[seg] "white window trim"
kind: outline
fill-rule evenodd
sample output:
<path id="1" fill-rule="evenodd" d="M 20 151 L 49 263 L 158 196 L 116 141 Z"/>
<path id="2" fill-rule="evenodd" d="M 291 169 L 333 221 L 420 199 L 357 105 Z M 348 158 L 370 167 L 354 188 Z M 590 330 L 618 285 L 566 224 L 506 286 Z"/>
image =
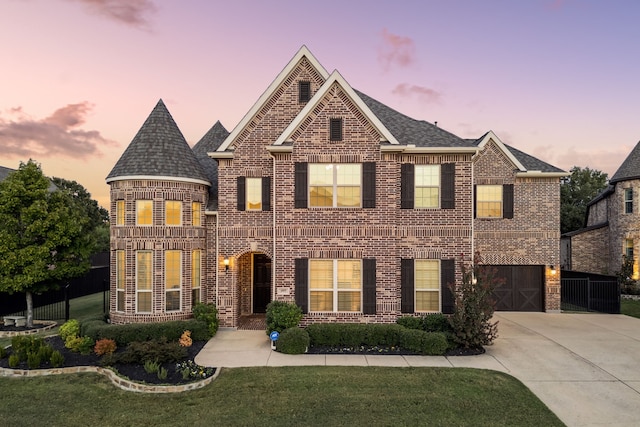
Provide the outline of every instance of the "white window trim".
<path id="1" fill-rule="evenodd" d="M 442 313 L 442 269 L 441 260 L 433 259 L 414 259 L 414 307 L 417 306 L 417 298 L 418 292 L 438 292 L 438 311 L 418 310 L 415 308 L 416 313 Z M 418 263 L 421 261 L 437 262 L 438 266 L 438 285 L 437 289 L 433 290 L 418 290 L 416 282 L 418 277 L 417 273 Z"/>
<path id="2" fill-rule="evenodd" d="M 124 250 L 116 250 L 116 298 L 115 311 L 120 312 L 124 312 L 125 310 L 126 283 L 126 254 Z M 119 297 L 120 292 L 123 294 L 123 306 L 120 310 L 118 306 Z M 120 255 L 122 254 L 123 262 L 121 267 Z M 119 276 L 120 270 L 122 266 L 122 277 Z M 119 287 L 120 284 L 122 284 L 122 288 Z"/>
<path id="3" fill-rule="evenodd" d="M 124 226 L 126 223 L 125 216 L 126 218 L 126 213 L 125 211 L 126 207 L 125 200 L 121 199 L 117 199 L 119 200 L 116 200 L 116 218 L 115 225 L 118 226 Z M 120 209 L 120 206 L 122 206 L 122 209 Z"/>
<path id="4" fill-rule="evenodd" d="M 167 250 L 164 254 L 165 258 L 164 267 L 165 287 L 164 292 L 165 290 L 165 312 L 171 313 L 178 312 L 182 310 L 182 290 L 183 286 L 182 273 L 182 261 L 183 255 L 181 250 Z M 179 254 L 178 267 L 178 289 L 169 289 L 166 287 L 167 283 L 166 277 L 167 270 L 166 266 L 167 258 L 167 254 L 170 252 L 177 253 Z M 179 295 L 178 299 L 179 305 L 177 309 L 169 310 L 167 308 L 167 294 L 171 292 L 172 293 L 177 292 Z"/>
<path id="5" fill-rule="evenodd" d="M 153 251 L 136 251 L 136 274 L 135 278 L 136 282 L 136 313 L 153 313 L 153 275 L 152 271 L 153 267 Z M 147 290 L 148 289 L 139 289 L 138 283 L 139 281 L 139 261 L 138 254 L 140 253 L 147 253 L 151 254 L 151 264 L 149 270 L 151 272 L 150 276 L 151 284 L 151 289 Z M 139 311 L 139 299 L 138 295 L 141 293 L 151 293 L 151 311 Z"/>
<path id="6" fill-rule="evenodd" d="M 441 168 L 439 164 L 437 165 L 414 165 L 414 209 L 440 209 L 441 207 L 442 187 Z M 418 176 L 417 170 L 424 167 L 437 167 L 438 182 L 438 186 L 426 186 L 420 185 L 420 186 L 415 183 L 415 176 Z M 438 188 L 438 195 L 437 202 L 436 206 L 422 207 L 424 206 L 417 206 L 417 198 L 416 194 L 418 188 Z"/>
<path id="7" fill-rule="evenodd" d="M 363 204 L 363 176 L 362 163 L 353 162 L 355 163 L 309 163 L 307 173 L 309 182 L 307 186 L 307 199 L 309 208 L 314 209 L 328 209 L 332 208 L 343 209 L 351 209 L 362 208 Z M 337 181 L 337 170 L 339 165 L 358 165 L 360 169 L 360 181 L 359 185 L 360 191 L 359 206 L 338 206 L 338 200 L 337 189 L 341 187 L 356 187 L 354 186 L 338 186 Z M 311 203 L 311 186 L 311 165 L 332 165 L 332 206 L 312 206 Z"/>
<path id="8" fill-rule="evenodd" d="M 245 177 L 245 211 L 263 211 L 262 200 L 262 178 L 249 177 Z M 250 208 L 249 197 L 249 183 L 252 179 L 255 182 L 259 182 L 258 187 L 260 195 L 260 208 Z"/>
<path id="9" fill-rule="evenodd" d="M 503 186 L 499 184 L 480 184 L 475 186 L 476 195 L 475 206 L 474 206 L 476 214 L 476 218 L 483 219 L 502 219 L 504 216 L 504 201 Z M 499 193 L 500 195 L 500 214 L 497 216 L 484 216 L 480 215 L 480 210 L 478 204 L 483 203 L 489 202 L 490 203 L 494 202 L 498 202 L 498 200 L 487 201 L 480 201 L 477 195 L 479 187 L 499 187 L 500 191 Z"/>
<path id="10" fill-rule="evenodd" d="M 164 207 L 164 217 L 165 215 L 164 221 L 165 225 L 169 227 L 177 227 L 182 226 L 183 205 L 182 201 L 176 200 L 165 200 Z M 168 216 L 167 215 L 168 211 L 167 207 L 169 202 L 177 202 L 179 206 L 179 214 L 178 218 L 179 220 L 177 224 L 169 224 L 167 220 L 168 220 Z"/>
<path id="11" fill-rule="evenodd" d="M 633 212 L 633 204 L 634 200 L 633 188 L 625 188 L 624 191 L 623 197 L 624 199 L 623 204 L 623 208 L 624 214 L 632 214 Z M 631 203 L 631 212 L 627 212 L 627 203 Z M 629 194 L 630 192 L 631 197 L 627 199 L 627 194 Z"/>
<path id="12" fill-rule="evenodd" d="M 192 302 L 192 306 L 194 305 L 193 296 L 193 291 L 197 290 L 199 298 L 198 299 L 199 302 L 202 302 L 202 250 L 198 249 L 192 250 L 191 261 L 191 266 L 192 272 L 191 285 L 192 295 L 191 293 Z M 199 253 L 199 264 L 197 267 L 198 273 L 198 277 L 197 288 L 194 284 L 194 271 L 196 271 L 196 268 L 194 268 L 193 257 L 196 252 Z"/>
<path id="13" fill-rule="evenodd" d="M 136 220 L 136 226 L 149 227 L 153 225 L 153 213 L 154 209 L 153 205 L 153 201 L 148 199 L 142 199 L 140 200 L 136 200 L 136 208 L 135 213 L 136 217 L 135 222 Z M 139 221 L 139 211 L 138 206 L 139 202 L 150 202 L 151 204 L 151 220 L 150 224 L 140 224 Z"/>
<path id="14" fill-rule="evenodd" d="M 316 258 L 309 260 L 309 270 L 308 275 L 309 279 L 308 292 L 308 300 L 310 305 L 312 289 L 310 285 L 311 277 L 311 261 L 333 261 L 332 281 L 333 287 L 331 288 L 314 288 L 313 291 L 327 292 L 331 290 L 333 301 L 332 303 L 333 311 L 309 311 L 313 313 L 363 313 L 363 272 L 362 259 L 346 259 L 342 258 L 338 259 L 326 259 Z M 360 286 L 359 290 L 360 296 L 360 309 L 357 311 L 338 311 L 338 295 L 339 291 L 338 284 L 338 261 L 359 261 L 360 265 Z M 356 290 L 342 290 L 342 292 L 356 292 Z"/>

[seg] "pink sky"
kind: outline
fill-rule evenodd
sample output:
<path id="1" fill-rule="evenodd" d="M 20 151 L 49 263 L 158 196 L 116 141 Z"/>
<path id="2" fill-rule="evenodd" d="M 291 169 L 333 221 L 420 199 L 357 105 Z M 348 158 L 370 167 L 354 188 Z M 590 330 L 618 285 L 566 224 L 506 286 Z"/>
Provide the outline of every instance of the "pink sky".
<path id="1" fill-rule="evenodd" d="M 430 121 L 463 138 L 475 138 L 492 129 L 503 141 L 568 171 L 573 165 L 597 169 L 612 175 L 640 138 L 640 47 L 640 1 L 556 0 L 325 1 L 317 4 L 305 1 L 111 0 L 7 0 L 0 2 L 0 37 L 3 45 L 0 90 L 0 166 L 15 168 L 30 157 L 40 162 L 45 174 L 78 181 L 104 206 L 108 208 L 109 190 L 104 179 L 158 101 L 162 97 L 188 142 L 193 146 L 218 119 L 230 132 L 302 45 L 306 45 L 329 72 L 337 68 L 353 87 L 414 118 Z"/>

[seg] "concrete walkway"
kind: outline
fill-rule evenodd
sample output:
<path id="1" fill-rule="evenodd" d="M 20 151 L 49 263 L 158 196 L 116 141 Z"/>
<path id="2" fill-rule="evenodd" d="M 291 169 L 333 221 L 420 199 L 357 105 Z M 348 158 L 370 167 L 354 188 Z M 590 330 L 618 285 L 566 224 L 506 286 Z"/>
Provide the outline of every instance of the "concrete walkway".
<path id="1" fill-rule="evenodd" d="M 498 325 L 499 338 L 483 355 L 467 357 L 367 355 L 287 355 L 271 351 L 269 339 L 263 331 L 240 331 L 223 329 L 207 344 L 196 358 L 198 365 L 223 367 L 320 365 L 337 366 L 458 367 L 489 369 L 505 372 L 519 379 L 534 393 L 568 426 L 640 426 L 640 320 L 622 315 L 590 314 L 560 314 L 500 312 L 495 315 Z"/>

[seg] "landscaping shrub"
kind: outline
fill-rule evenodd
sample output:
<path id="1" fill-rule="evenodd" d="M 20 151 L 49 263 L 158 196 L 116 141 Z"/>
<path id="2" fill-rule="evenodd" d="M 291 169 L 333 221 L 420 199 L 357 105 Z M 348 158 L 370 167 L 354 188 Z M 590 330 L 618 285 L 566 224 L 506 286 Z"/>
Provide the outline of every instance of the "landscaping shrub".
<path id="1" fill-rule="evenodd" d="M 399 345 L 402 348 L 414 352 L 426 355 L 441 355 L 445 353 L 449 346 L 446 338 L 443 333 L 435 332 L 426 332 L 421 330 L 411 329 L 405 329 L 402 333 L 400 338 Z"/>
<path id="2" fill-rule="evenodd" d="M 4 359 L 7 355 L 7 352 L 5 348 L 1 346 L 0 347 L 0 359 Z"/>
<path id="3" fill-rule="evenodd" d="M 286 354 L 301 354 L 306 351 L 310 343 L 309 335 L 306 330 L 298 327 L 285 329 L 280 335 L 279 338 L 276 342 L 276 351 Z"/>
<path id="4" fill-rule="evenodd" d="M 276 331 L 280 333 L 289 328 L 297 327 L 303 316 L 302 309 L 293 302 L 273 301 L 267 305 L 266 316 L 266 333 L 268 336 L 271 332 Z"/>
<path id="5" fill-rule="evenodd" d="M 162 380 L 166 379 L 168 375 L 168 371 L 166 368 L 162 367 L 161 366 L 157 373 L 157 377 Z"/>
<path id="6" fill-rule="evenodd" d="M 197 303 L 193 308 L 192 312 L 196 320 L 200 320 L 206 324 L 209 331 L 210 337 L 213 337 L 217 332 L 219 326 L 218 313 L 217 309 L 215 305 L 211 303 L 207 304 L 203 303 Z"/>
<path id="7" fill-rule="evenodd" d="M 194 319 L 189 320 L 148 323 L 125 324 L 121 325 L 108 324 L 100 320 L 92 320 L 82 323 L 81 330 L 88 336 L 96 340 L 106 338 L 114 340 L 119 347 L 124 347 L 132 342 L 165 339 L 169 341 L 178 341 L 186 329 L 191 331 L 191 338 L 195 341 L 206 341 L 211 337 L 209 328 L 205 322 Z"/>
<path id="8" fill-rule="evenodd" d="M 77 352 L 86 355 L 90 354 L 94 346 L 94 340 L 90 337 L 86 336 L 80 337 L 77 336 L 68 338 L 65 342 L 65 347 L 74 352 Z"/>
<path id="9" fill-rule="evenodd" d="M 49 360 L 53 352 L 53 348 L 49 345 L 45 344 L 40 346 L 37 353 L 38 355 L 42 361 Z"/>
<path id="10" fill-rule="evenodd" d="M 146 360 L 144 364 L 144 368 L 145 372 L 150 373 L 157 373 L 159 369 L 160 365 L 157 360 Z"/>
<path id="11" fill-rule="evenodd" d="M 185 360 L 180 362 L 176 366 L 176 371 L 181 373 L 183 379 L 186 380 L 192 378 L 206 378 L 210 376 L 215 372 L 215 368 L 208 367 L 204 367 L 197 364 L 192 360 Z"/>
<path id="12" fill-rule="evenodd" d="M 419 330 L 422 329 L 423 325 L 422 319 L 420 317 L 410 316 L 400 316 L 396 321 L 396 323 L 406 328 L 411 329 L 415 329 Z"/>
<path id="13" fill-rule="evenodd" d="M 421 320 L 422 324 L 422 330 L 429 332 L 440 332 L 447 333 L 452 331 L 451 325 L 449 321 L 449 317 L 441 313 L 433 313 L 422 316 Z"/>
<path id="14" fill-rule="evenodd" d="M 71 337 L 75 337 L 80 335 L 80 323 L 75 319 L 71 319 L 66 322 L 60 326 L 59 330 L 59 334 L 62 340 L 65 341 Z"/>
<path id="15" fill-rule="evenodd" d="M 52 367 L 57 368 L 63 366 L 64 362 L 64 357 L 59 351 L 55 350 L 56 351 L 53 351 L 50 358 L 50 362 Z"/>
<path id="16" fill-rule="evenodd" d="M 29 353 L 37 353 L 44 344 L 44 340 L 40 337 L 32 336 L 16 336 L 11 339 L 12 353 L 18 356 L 18 361 L 26 361 Z"/>
<path id="17" fill-rule="evenodd" d="M 94 347 L 94 351 L 96 355 L 101 356 L 108 354 L 113 354 L 117 348 L 115 341 L 111 339 L 103 338 L 104 339 L 97 340 Z"/>
<path id="18" fill-rule="evenodd" d="M 187 351 L 185 347 L 181 347 L 176 341 L 172 342 L 153 340 L 152 341 L 136 342 L 131 342 L 127 347 L 123 353 L 117 355 L 117 361 L 126 364 L 143 364 L 149 361 L 155 361 L 161 364 L 169 362 L 177 362 L 187 357 Z"/>
<path id="19" fill-rule="evenodd" d="M 41 358 L 38 352 L 29 352 L 27 355 L 27 365 L 29 369 L 36 369 L 40 367 L 41 363 Z"/>
<path id="20" fill-rule="evenodd" d="M 182 335 L 179 340 L 179 345 L 183 347 L 189 347 L 192 345 L 192 341 L 191 336 L 190 338 L 191 332 L 187 330 L 182 334 Z"/>
<path id="21" fill-rule="evenodd" d="M 8 360 L 8 364 L 10 368 L 17 368 L 20 362 L 20 358 L 17 353 L 16 355 L 15 353 L 10 355 Z"/>

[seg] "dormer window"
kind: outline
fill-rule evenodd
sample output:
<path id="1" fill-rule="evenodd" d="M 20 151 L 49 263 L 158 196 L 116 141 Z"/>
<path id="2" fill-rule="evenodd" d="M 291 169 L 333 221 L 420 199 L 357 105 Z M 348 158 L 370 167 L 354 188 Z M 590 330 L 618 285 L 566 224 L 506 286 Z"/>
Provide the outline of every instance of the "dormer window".
<path id="1" fill-rule="evenodd" d="M 342 141 L 343 137 L 343 122 L 342 118 L 330 118 L 330 141 Z"/>
<path id="2" fill-rule="evenodd" d="M 311 89 L 310 82 L 308 81 L 300 81 L 298 86 L 299 90 L 299 101 L 300 103 L 304 103 L 308 102 L 311 98 Z"/>

